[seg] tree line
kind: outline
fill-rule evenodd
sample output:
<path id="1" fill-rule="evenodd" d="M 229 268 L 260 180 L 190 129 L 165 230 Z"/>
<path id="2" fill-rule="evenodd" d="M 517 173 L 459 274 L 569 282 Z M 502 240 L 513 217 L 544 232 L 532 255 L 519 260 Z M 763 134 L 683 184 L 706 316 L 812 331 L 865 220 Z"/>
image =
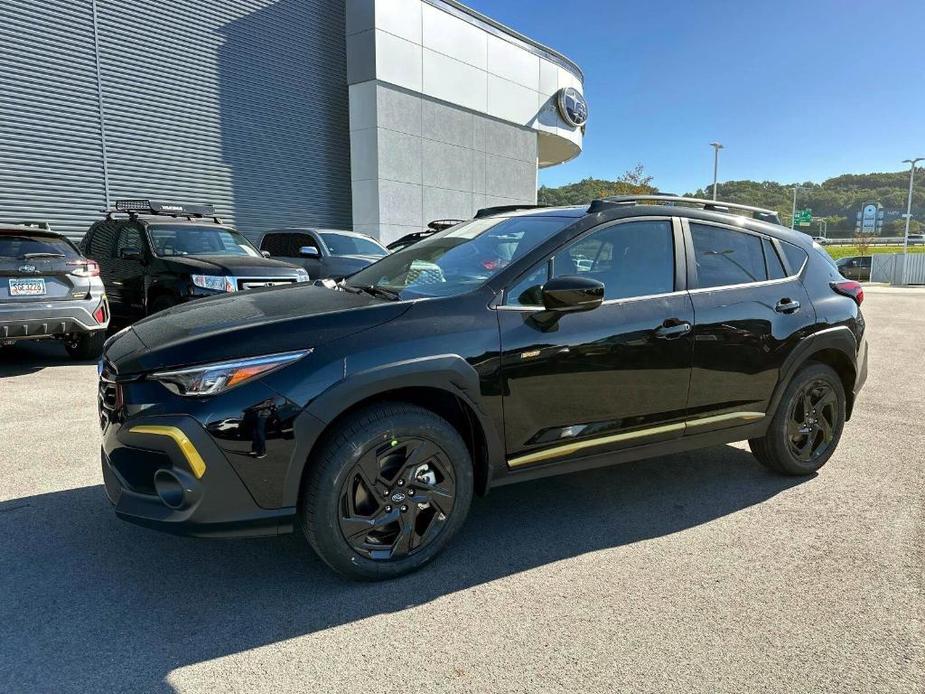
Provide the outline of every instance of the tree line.
<path id="1" fill-rule="evenodd" d="M 883 235 L 902 235 L 905 221 L 900 215 L 905 213 L 908 188 L 909 171 L 840 175 L 821 182 L 783 183 L 771 181 L 738 180 L 719 183 L 716 197 L 721 200 L 777 210 L 783 219 L 789 219 L 793 196 L 793 185 L 799 186 L 797 209 L 811 208 L 813 216 L 827 219 L 829 235 L 851 235 L 855 228 L 855 214 L 867 202 L 880 203 L 886 212 Z M 614 180 L 588 178 L 578 182 L 557 187 L 541 186 L 538 191 L 538 203 L 552 205 L 588 204 L 593 199 L 614 195 L 658 193 L 652 177 L 646 174 L 643 165 L 639 164 Z M 925 169 L 917 168 L 913 202 L 913 219 L 910 231 L 920 232 L 925 226 L 920 220 L 925 219 Z M 702 198 L 712 198 L 712 183 L 684 195 Z"/>

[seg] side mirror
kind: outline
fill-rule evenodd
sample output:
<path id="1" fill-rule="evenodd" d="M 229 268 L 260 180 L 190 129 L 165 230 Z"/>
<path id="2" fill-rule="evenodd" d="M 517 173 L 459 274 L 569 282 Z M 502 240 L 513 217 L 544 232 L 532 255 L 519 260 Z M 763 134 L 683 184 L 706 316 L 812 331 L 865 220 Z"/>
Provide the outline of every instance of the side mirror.
<path id="1" fill-rule="evenodd" d="M 605 286 L 602 282 L 589 278 L 578 276 L 566 276 L 550 280 L 543 286 L 542 293 L 543 305 L 547 311 L 558 313 L 570 313 L 587 311 L 597 308 L 603 302 L 605 293 Z"/>
<path id="2" fill-rule="evenodd" d="M 141 251 L 136 248 L 124 248 L 119 250 L 119 257 L 124 260 L 136 260 L 140 261 L 144 259 Z"/>
<path id="3" fill-rule="evenodd" d="M 302 246 L 299 250 L 299 256 L 307 258 L 318 258 L 320 255 L 319 251 L 316 247 L 312 246 Z"/>
<path id="4" fill-rule="evenodd" d="M 271 258 L 271 256 L 270 252 L 266 250 L 262 250 L 261 253 L 261 255 L 265 258 Z"/>

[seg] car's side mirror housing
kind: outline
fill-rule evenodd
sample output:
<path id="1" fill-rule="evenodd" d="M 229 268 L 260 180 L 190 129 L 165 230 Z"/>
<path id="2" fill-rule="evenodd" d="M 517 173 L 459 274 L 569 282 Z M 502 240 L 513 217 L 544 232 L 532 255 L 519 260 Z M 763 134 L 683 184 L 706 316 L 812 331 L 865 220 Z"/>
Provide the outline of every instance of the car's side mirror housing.
<path id="1" fill-rule="evenodd" d="M 124 248 L 119 250 L 119 255 L 120 259 L 127 260 L 135 260 L 139 261 L 143 260 L 143 255 L 140 249 L 134 248 Z"/>
<path id="2" fill-rule="evenodd" d="M 261 253 L 261 255 L 265 258 L 270 258 L 271 256 L 270 252 L 266 250 L 262 250 Z"/>
<path id="3" fill-rule="evenodd" d="M 302 246 L 299 250 L 299 256 L 306 258 L 316 258 L 320 256 L 319 250 L 313 246 Z"/>
<path id="4" fill-rule="evenodd" d="M 551 279 L 543 285 L 542 292 L 543 305 L 547 311 L 558 313 L 570 313 L 587 311 L 597 308 L 603 302 L 605 293 L 605 286 L 602 282 L 589 278 L 578 276 L 565 276 Z"/>

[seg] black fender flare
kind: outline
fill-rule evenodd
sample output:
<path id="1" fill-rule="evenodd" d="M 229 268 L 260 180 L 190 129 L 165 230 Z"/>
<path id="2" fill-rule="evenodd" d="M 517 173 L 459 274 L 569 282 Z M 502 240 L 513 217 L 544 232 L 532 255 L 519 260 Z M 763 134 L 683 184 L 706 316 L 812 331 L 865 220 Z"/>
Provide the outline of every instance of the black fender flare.
<path id="1" fill-rule="evenodd" d="M 802 340 L 788 356 L 781 368 L 777 385 L 768 406 L 768 415 L 773 416 L 786 389 L 799 368 L 809 360 L 817 353 L 829 349 L 833 349 L 843 353 L 854 367 L 856 379 L 857 373 L 857 363 L 858 343 L 856 337 L 849 327 L 843 325 L 825 329 L 812 333 Z M 847 401 L 847 416 L 850 416 L 853 392 L 850 387 L 845 393 Z"/>
<path id="2" fill-rule="evenodd" d="M 442 390 L 460 399 L 474 415 L 483 432 L 488 451 L 489 477 L 498 464 L 504 464 L 504 442 L 490 413 L 483 407 L 479 376 L 475 369 L 459 355 L 445 354 L 391 363 L 350 374 L 345 378 L 333 384 L 310 402 L 293 423 L 295 446 L 285 477 L 282 503 L 290 507 L 297 504 L 303 472 L 313 448 L 329 424 L 346 411 L 358 403 L 391 390 L 422 387 Z"/>

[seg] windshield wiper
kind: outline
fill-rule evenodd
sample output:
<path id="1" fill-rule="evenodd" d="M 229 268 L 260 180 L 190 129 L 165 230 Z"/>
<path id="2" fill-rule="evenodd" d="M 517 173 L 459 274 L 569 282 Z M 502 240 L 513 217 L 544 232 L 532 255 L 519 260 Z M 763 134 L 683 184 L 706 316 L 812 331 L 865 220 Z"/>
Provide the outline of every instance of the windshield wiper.
<path id="1" fill-rule="evenodd" d="M 26 253 L 21 256 L 22 259 L 49 258 L 67 257 L 63 253 L 51 252 L 35 252 L 31 253 Z"/>
<path id="2" fill-rule="evenodd" d="M 377 285 L 359 286 L 344 285 L 367 293 L 378 298 L 383 298 L 392 301 L 396 301 L 400 299 L 400 293 Z"/>

